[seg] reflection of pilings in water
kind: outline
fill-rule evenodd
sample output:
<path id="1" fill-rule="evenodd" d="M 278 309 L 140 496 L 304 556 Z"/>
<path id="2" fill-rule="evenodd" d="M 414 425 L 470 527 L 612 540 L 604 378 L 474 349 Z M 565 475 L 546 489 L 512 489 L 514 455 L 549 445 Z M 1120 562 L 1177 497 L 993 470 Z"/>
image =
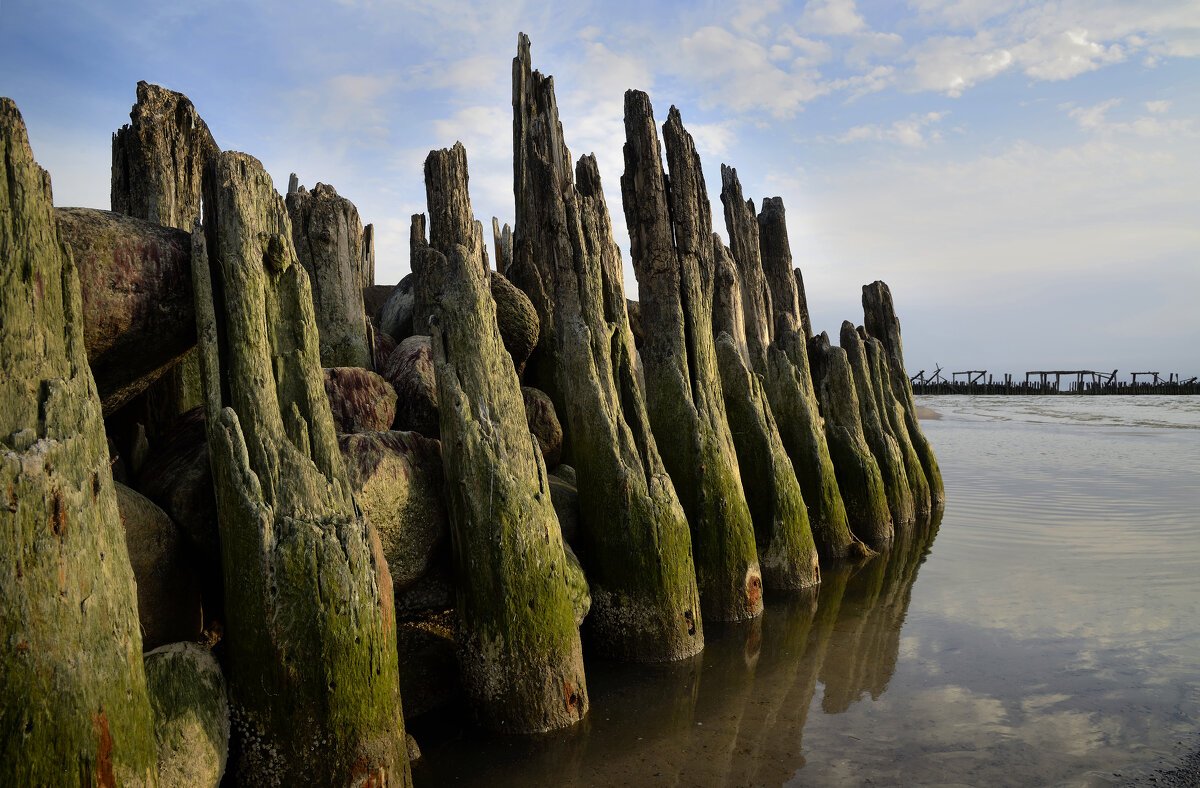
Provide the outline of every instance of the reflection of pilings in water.
<path id="1" fill-rule="evenodd" d="M 763 623 L 762 648 L 751 694 L 739 729 L 735 748 L 736 760 L 728 784 L 741 785 L 780 784 L 789 779 L 804 762 L 800 752 L 800 736 L 811 693 L 807 695 L 802 708 L 796 707 L 793 690 L 798 686 L 811 686 L 806 680 L 807 672 L 802 669 L 817 608 L 817 588 L 785 596 L 773 595 Z"/>
<path id="2" fill-rule="evenodd" d="M 706 638 L 705 671 L 701 675 L 700 690 L 695 709 L 695 720 L 678 777 L 678 785 L 726 785 L 737 784 L 733 779 L 739 752 L 738 737 L 750 700 L 761 650 L 763 619 L 759 617 L 748 621 L 728 625 L 720 635 L 717 644 L 713 644 L 711 634 Z M 705 631 L 712 633 L 713 627 Z"/>
<path id="3" fill-rule="evenodd" d="M 805 763 L 802 751 L 802 735 L 830 635 L 837 620 L 842 596 L 850 570 L 844 566 L 834 566 L 823 576 L 821 585 L 806 604 L 802 595 L 782 604 L 775 596 L 764 623 L 764 643 L 750 704 L 752 712 L 745 714 L 739 730 L 737 767 L 726 784 L 747 785 L 779 785 L 792 778 Z M 773 618 L 772 610 L 781 614 Z"/>
<path id="4" fill-rule="evenodd" d="M 913 528 L 899 533 L 892 549 L 863 565 L 850 577 L 819 677 L 825 686 L 822 702 L 823 712 L 831 714 L 844 712 L 866 692 L 876 699 L 885 691 L 894 671 L 899 652 L 900 633 L 907 611 L 918 570 L 936 534 L 941 518 L 938 511 L 932 520 L 916 524 Z"/>

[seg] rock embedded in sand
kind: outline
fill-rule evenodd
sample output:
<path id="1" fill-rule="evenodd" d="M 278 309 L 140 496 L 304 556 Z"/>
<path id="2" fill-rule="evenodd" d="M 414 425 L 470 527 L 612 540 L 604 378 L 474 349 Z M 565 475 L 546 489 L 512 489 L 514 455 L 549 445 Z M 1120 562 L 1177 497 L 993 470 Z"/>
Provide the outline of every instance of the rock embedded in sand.
<path id="1" fill-rule="evenodd" d="M 143 650 L 148 651 L 170 642 L 196 640 L 201 636 L 202 618 L 200 590 L 191 565 L 186 539 L 163 510 L 144 496 L 118 482 L 116 489 L 121 522 L 137 586 L 138 616 L 143 635 Z"/>
<path id="2" fill-rule="evenodd" d="M 377 530 L 395 590 L 399 591 L 411 585 L 429 570 L 435 555 L 448 534 L 448 515 L 445 498 L 440 443 L 414 432 L 378 431 L 339 436 L 339 446 L 356 499 L 371 524 Z"/>
<path id="3" fill-rule="evenodd" d="M 416 431 L 428 437 L 435 438 L 439 436 L 439 412 L 437 384 L 429 335 L 413 335 L 402 341 L 392 354 L 383 370 L 383 376 L 393 387 L 397 395 L 396 412 L 393 428 L 402 431 Z"/>
<path id="4" fill-rule="evenodd" d="M 221 783 L 227 762 L 230 736 L 230 711 L 226 696 L 226 684 L 220 667 L 210 651 L 194 643 L 177 642 L 154 649 L 144 656 L 147 682 L 154 713 L 154 733 L 158 755 L 158 788 L 217 788 Z"/>

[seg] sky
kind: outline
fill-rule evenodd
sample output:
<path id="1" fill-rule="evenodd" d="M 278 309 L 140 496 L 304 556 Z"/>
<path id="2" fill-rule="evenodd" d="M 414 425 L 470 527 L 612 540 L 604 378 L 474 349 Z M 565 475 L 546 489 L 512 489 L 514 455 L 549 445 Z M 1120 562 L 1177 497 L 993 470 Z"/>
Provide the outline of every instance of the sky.
<path id="1" fill-rule="evenodd" d="M 0 0 L 0 93 L 17 101 L 37 159 L 51 174 L 56 204 L 108 208 L 112 132 L 128 121 L 139 79 L 188 94 L 221 147 L 259 157 L 281 192 L 294 171 L 305 186 L 329 182 L 377 229 L 377 282 L 392 283 L 408 272 L 408 217 L 425 209 L 423 162 L 430 149 L 466 145 L 473 209 L 486 226 L 513 220 L 511 67 L 519 31 L 531 36 L 533 67 L 554 77 L 565 139 L 574 156 L 595 152 L 624 260 L 627 294 L 637 298 L 620 195 L 625 89 L 648 92 L 660 125 L 675 104 L 701 153 L 717 231 L 727 238 L 719 196 L 721 163 L 736 167 L 747 198 L 783 197 L 795 266 L 802 268 L 814 327 L 836 337 L 843 319 L 862 323 L 861 286 L 880 278 L 890 285 L 901 322 L 909 371 L 985 369 L 998 376 L 1043 368 L 1200 373 L 1200 0 L 890 0 L 729 0 L 693 3 L 352 0 L 232 2 L 225 0 Z"/>

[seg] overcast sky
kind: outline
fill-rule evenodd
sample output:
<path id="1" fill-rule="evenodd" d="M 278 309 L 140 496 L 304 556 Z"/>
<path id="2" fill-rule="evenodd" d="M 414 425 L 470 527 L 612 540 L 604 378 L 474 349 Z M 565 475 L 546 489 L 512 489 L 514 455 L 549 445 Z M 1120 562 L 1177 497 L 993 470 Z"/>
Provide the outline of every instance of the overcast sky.
<path id="1" fill-rule="evenodd" d="M 467 148 L 476 217 L 512 222 L 511 63 L 519 30 L 531 35 L 534 67 L 554 77 L 566 140 L 573 154 L 596 153 L 626 266 L 626 288 L 637 297 L 620 197 L 623 92 L 630 87 L 649 92 L 659 124 L 676 104 L 701 153 L 718 231 L 725 235 L 719 196 L 721 162 L 737 167 L 746 197 L 783 196 L 795 263 L 803 269 L 814 326 L 835 336 L 843 319 L 861 323 L 860 285 L 882 278 L 891 285 L 901 320 L 909 369 L 987 369 L 997 374 L 1047 368 L 1200 373 L 1200 1 L 841 0 L 669 3 L 334 1 L 4 0 L 0 2 L 0 93 L 15 99 L 26 121 L 37 160 L 51 172 L 56 204 L 109 208 L 110 134 L 127 121 L 139 79 L 187 93 L 223 149 L 243 150 L 261 159 L 281 191 L 294 170 L 303 184 L 331 183 L 377 226 L 377 280 L 392 283 L 406 273 L 409 215 L 425 210 L 422 163 L 429 150 L 462 141 Z"/>

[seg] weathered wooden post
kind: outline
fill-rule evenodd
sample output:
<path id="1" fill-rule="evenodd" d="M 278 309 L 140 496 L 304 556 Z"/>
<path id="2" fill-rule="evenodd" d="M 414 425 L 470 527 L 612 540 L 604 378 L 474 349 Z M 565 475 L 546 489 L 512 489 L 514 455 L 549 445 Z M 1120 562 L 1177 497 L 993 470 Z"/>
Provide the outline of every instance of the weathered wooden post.
<path id="1" fill-rule="evenodd" d="M 209 161 L 204 184 L 205 228 L 193 233 L 192 261 L 209 450 L 216 490 L 224 579 L 231 715 L 236 736 L 230 769 L 241 784 L 409 785 L 410 777 L 398 687 L 392 584 L 377 536 L 357 510 L 338 447 L 318 353 L 318 335 L 308 277 L 297 261 L 285 204 L 257 159 L 228 151 Z"/>
<path id="2" fill-rule="evenodd" d="M 542 455 L 527 425 L 520 383 L 500 335 L 480 243 L 470 241 L 475 235 L 467 187 L 466 151 L 460 145 L 430 153 L 424 166 L 433 245 L 426 254 L 424 276 L 432 297 L 429 320 L 438 392 L 443 465 L 451 503 L 451 533 L 460 629 L 458 651 L 464 686 L 483 725 L 500 732 L 535 733 L 570 726 L 586 716 L 588 703 L 580 639 L 568 590 L 566 556 Z"/>
<path id="3" fill-rule="evenodd" d="M 619 249 L 615 244 L 595 158 L 587 155 L 577 162 L 574 179 L 559 120 L 552 78 L 532 70 L 528 38 L 521 34 L 513 67 L 514 153 L 517 231 L 510 241 L 512 277 L 537 295 L 543 346 L 541 361 L 553 378 L 560 400 L 554 405 L 562 418 L 577 475 L 580 505 L 580 553 L 587 570 L 593 605 L 585 626 L 593 642 L 609 657 L 652 662 L 679 659 L 697 653 L 704 644 L 688 521 L 658 451 L 635 374 L 635 352 L 626 309 Z"/>
<path id="4" fill-rule="evenodd" d="M 663 130 L 672 177 L 665 177 L 649 96 L 632 90 L 625 93 L 625 172 L 621 181 L 625 213 L 631 236 L 631 255 L 639 283 L 645 339 L 641 351 L 645 369 L 648 414 L 663 457 L 691 526 L 693 555 L 705 618 L 726 621 L 756 617 L 762 613 L 761 573 L 755 547 L 753 525 L 745 497 L 722 394 L 711 329 L 711 307 L 713 274 L 711 209 L 692 137 L 684 130 L 678 111 L 672 108 Z"/>
<path id="5" fill-rule="evenodd" d="M 85 355 L 79 282 L 71 256 L 62 241 L 54 217 L 49 175 L 35 163 L 21 115 L 10 98 L 0 98 L 0 371 L 0 531 L 0 784 L 11 786 L 155 785 L 157 778 L 153 724 L 144 671 L 134 580 L 119 516 L 97 392 Z"/>

